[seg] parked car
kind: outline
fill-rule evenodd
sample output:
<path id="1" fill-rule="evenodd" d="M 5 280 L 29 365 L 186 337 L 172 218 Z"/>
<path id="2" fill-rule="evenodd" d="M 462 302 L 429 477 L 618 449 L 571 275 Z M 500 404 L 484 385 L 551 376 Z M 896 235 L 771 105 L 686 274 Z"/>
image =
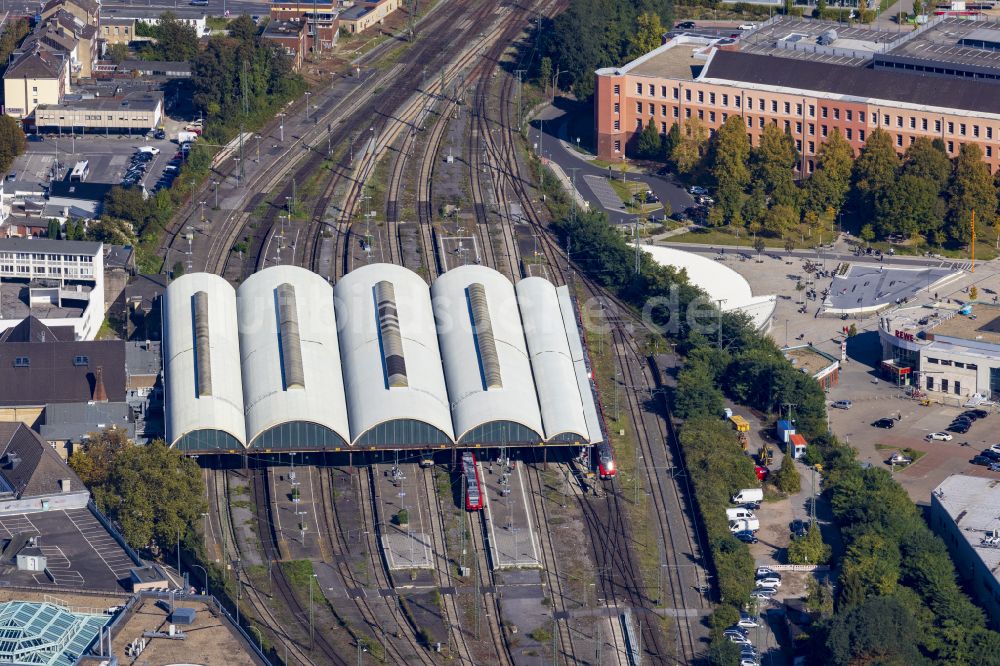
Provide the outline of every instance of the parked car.
<path id="1" fill-rule="evenodd" d="M 776 590 L 772 588 L 757 588 L 753 590 L 750 596 L 757 599 L 764 600 L 769 600 L 773 598 L 776 592 Z"/>
<path id="2" fill-rule="evenodd" d="M 793 538 L 800 538 L 805 537 L 808 533 L 810 521 L 806 520 L 797 519 L 790 522 L 790 531 Z"/>
<path id="3" fill-rule="evenodd" d="M 756 465 L 755 468 L 755 473 L 759 481 L 764 481 L 769 474 L 769 470 L 767 467 Z"/>
<path id="4" fill-rule="evenodd" d="M 705 188 L 700 186 L 691 186 L 689 189 L 689 193 L 693 195 L 707 195 L 709 191 Z"/>
<path id="5" fill-rule="evenodd" d="M 683 21 L 674 26 L 678 29 L 686 30 L 691 29 L 695 29 L 696 25 L 694 21 Z"/>
<path id="6" fill-rule="evenodd" d="M 995 452 L 991 449 L 986 449 L 980 454 L 996 462 L 1000 462 L 1000 453 Z"/>
<path id="7" fill-rule="evenodd" d="M 872 425 L 877 428 L 886 429 L 892 429 L 895 424 L 895 420 L 890 418 L 882 418 L 873 422 Z"/>
<path id="8" fill-rule="evenodd" d="M 991 465 L 995 462 L 990 458 L 986 456 L 982 455 L 977 455 L 972 459 L 970 461 L 971 464 L 989 467 Z"/>
<path id="9" fill-rule="evenodd" d="M 741 30 L 750 30 L 754 29 L 758 26 L 757 25 L 753 23 L 744 23 L 739 26 L 740 31 Z"/>
<path id="10" fill-rule="evenodd" d="M 750 544 L 754 544 L 758 542 L 758 539 L 755 535 L 753 531 L 749 530 L 734 532 L 734 536 L 739 540 L 744 543 Z"/>
<path id="11" fill-rule="evenodd" d="M 164 130 L 160 129 L 157 129 L 154 135 L 155 139 L 159 140 L 163 140 L 166 138 L 166 134 Z"/>
<path id="12" fill-rule="evenodd" d="M 745 637 L 749 635 L 747 629 L 738 626 L 734 626 L 728 628 L 724 630 L 724 635 L 728 637 L 731 635 Z"/>
<path id="13" fill-rule="evenodd" d="M 726 638 L 728 638 L 731 642 L 742 645 L 747 645 L 751 644 L 750 640 L 746 636 L 734 634 L 726 634 Z M 770 598 L 769 596 L 764 598 Z"/>
<path id="14" fill-rule="evenodd" d="M 1000 443 L 992 445 L 991 445 L 988 450 L 996 452 L 996 453 L 1000 453 Z"/>
<path id="15" fill-rule="evenodd" d="M 1000 472 L 1000 462 L 994 462 L 988 466 L 988 469 L 992 472 Z"/>
<path id="16" fill-rule="evenodd" d="M 970 424 L 966 422 L 957 422 L 950 425 L 946 430 L 953 433 L 960 434 L 964 434 L 968 432 L 970 428 Z"/>
<path id="17" fill-rule="evenodd" d="M 748 614 L 741 613 L 740 618 L 737 623 L 737 626 L 743 628 L 755 628 L 760 626 L 759 622 L 757 618 Z"/>
<path id="18" fill-rule="evenodd" d="M 925 438 L 930 441 L 950 441 L 954 438 L 952 435 L 946 432 L 933 432 L 928 434 Z"/>
<path id="19" fill-rule="evenodd" d="M 971 409 L 964 412 L 959 416 L 969 416 L 974 419 L 980 419 L 985 418 L 990 414 L 986 410 L 978 409 Z"/>
<path id="20" fill-rule="evenodd" d="M 907 456 L 902 453 L 897 451 L 892 454 L 886 461 L 887 464 L 892 465 L 906 465 L 910 464 L 914 461 L 911 457 Z"/>
<path id="21" fill-rule="evenodd" d="M 772 575 L 779 575 L 776 571 L 766 566 L 761 566 L 756 568 L 755 575 L 757 577 L 762 577 Z"/>
<path id="22" fill-rule="evenodd" d="M 741 657 L 740 666 L 760 666 L 759 662 L 754 659 L 747 659 Z"/>
<path id="23" fill-rule="evenodd" d="M 831 407 L 833 408 L 846 410 L 851 408 L 852 404 L 853 404 L 851 400 L 839 400 L 831 403 Z"/>
<path id="24" fill-rule="evenodd" d="M 773 577 L 759 578 L 756 580 L 756 584 L 758 587 L 777 588 L 781 586 L 781 580 L 779 577 L 775 577 L 771 576 Z"/>

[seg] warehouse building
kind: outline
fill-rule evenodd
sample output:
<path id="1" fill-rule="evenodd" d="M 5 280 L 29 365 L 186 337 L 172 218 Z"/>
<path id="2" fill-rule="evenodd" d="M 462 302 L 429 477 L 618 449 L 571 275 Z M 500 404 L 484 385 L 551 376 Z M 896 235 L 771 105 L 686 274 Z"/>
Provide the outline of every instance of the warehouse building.
<path id="1" fill-rule="evenodd" d="M 275 266 L 255 274 L 235 290 L 219 276 L 192 273 L 172 282 L 165 293 L 164 366 L 166 429 L 170 444 L 189 452 L 260 450 L 329 450 L 597 443 L 603 439 L 575 312 L 566 287 L 558 288 L 540 278 L 528 278 L 515 286 L 497 272 L 481 266 L 464 266 L 445 273 L 429 289 L 422 277 L 398 265 L 374 264 L 352 271 L 332 288 L 322 277 L 295 266 Z"/>
<path id="2" fill-rule="evenodd" d="M 765 124 L 777 125 L 792 135 L 801 158 L 800 173 L 812 172 L 820 145 L 834 132 L 839 132 L 858 152 L 873 129 L 882 128 L 892 136 L 896 149 L 902 153 L 918 136 L 942 140 L 950 157 L 956 156 L 963 143 L 978 143 L 992 172 L 1000 167 L 1000 65 L 991 44 L 1000 42 L 1000 32 L 995 23 L 939 16 L 913 32 L 900 33 L 872 28 L 778 16 L 737 38 L 712 39 L 682 34 L 626 65 L 597 70 L 595 86 L 595 115 L 598 156 L 606 160 L 620 160 L 632 140 L 650 123 L 664 135 L 674 123 L 698 118 L 710 133 L 735 114 L 744 117 L 752 145 L 757 145 Z"/>

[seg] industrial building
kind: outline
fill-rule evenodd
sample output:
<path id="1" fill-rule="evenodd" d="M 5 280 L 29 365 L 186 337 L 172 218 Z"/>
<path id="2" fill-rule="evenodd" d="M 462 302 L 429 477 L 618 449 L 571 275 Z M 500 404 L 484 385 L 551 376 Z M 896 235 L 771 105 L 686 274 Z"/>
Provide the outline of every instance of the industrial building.
<path id="1" fill-rule="evenodd" d="M 942 140 L 950 157 L 956 156 L 963 143 L 978 143 L 992 172 L 1000 167 L 1000 64 L 994 44 L 1000 43 L 1000 30 L 995 22 L 937 16 L 915 31 L 903 32 L 778 16 L 736 38 L 714 39 L 682 34 L 626 65 L 597 70 L 595 86 L 595 117 L 598 155 L 604 160 L 621 160 L 630 142 L 650 122 L 664 135 L 674 123 L 697 118 L 710 133 L 735 114 L 744 117 L 752 144 L 756 146 L 765 125 L 774 123 L 792 135 L 802 159 L 800 173 L 811 173 L 820 145 L 834 132 L 840 132 L 857 152 L 863 147 L 867 135 L 877 127 L 889 132 L 898 151 L 903 152 L 918 136 Z"/>
<path id="2" fill-rule="evenodd" d="M 997 572 L 1000 567 L 1000 521 L 996 508 L 1000 502 L 1000 489 L 995 479 L 966 475 L 952 475 L 947 478 L 932 492 L 929 521 L 932 530 L 943 540 L 949 551 L 959 575 L 968 585 L 968 589 L 974 592 L 977 601 L 987 613 L 992 628 L 1000 629 L 1000 582 Z"/>
<path id="3" fill-rule="evenodd" d="M 976 302 L 971 304 L 935 303 L 930 305 L 897 308 L 879 319 L 879 334 L 882 350 L 881 370 L 886 379 L 899 384 L 916 386 L 925 391 L 931 399 L 958 406 L 972 400 L 1000 398 L 1000 305 Z"/>
<path id="4" fill-rule="evenodd" d="M 320 276 L 293 266 L 274 266 L 252 276 L 236 289 L 215 274 L 188 274 L 172 282 L 165 292 L 163 344 L 166 430 L 168 443 L 191 453 L 254 450 L 340 450 L 598 443 L 603 437 L 573 303 L 566 287 L 557 288 L 542 278 L 527 278 L 515 286 L 498 272 L 481 266 L 464 266 L 445 273 L 430 286 L 418 274 L 396 265 L 373 264 L 348 273 L 333 288 Z"/>

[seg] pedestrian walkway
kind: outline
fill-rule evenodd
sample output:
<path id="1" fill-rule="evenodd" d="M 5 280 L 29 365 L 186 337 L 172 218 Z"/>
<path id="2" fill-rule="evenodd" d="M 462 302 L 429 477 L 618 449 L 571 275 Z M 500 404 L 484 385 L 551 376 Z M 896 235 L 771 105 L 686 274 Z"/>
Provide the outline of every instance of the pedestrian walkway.
<path id="1" fill-rule="evenodd" d="M 603 176 L 589 175 L 585 175 L 584 180 L 598 199 L 602 207 L 608 210 L 619 212 L 624 209 L 624 203 L 617 193 Z"/>

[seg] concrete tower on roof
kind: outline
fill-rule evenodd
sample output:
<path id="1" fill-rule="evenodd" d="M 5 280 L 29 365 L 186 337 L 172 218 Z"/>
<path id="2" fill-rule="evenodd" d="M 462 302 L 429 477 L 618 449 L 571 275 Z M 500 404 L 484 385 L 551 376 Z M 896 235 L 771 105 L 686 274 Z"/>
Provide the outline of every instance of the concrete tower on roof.
<path id="1" fill-rule="evenodd" d="M 299 449 L 310 446 L 332 448 L 346 446 L 350 439 L 332 287 L 322 277 L 305 269 L 292 266 L 276 266 L 252 275 L 237 289 L 237 314 L 239 325 L 239 344 L 248 445 L 252 448 Z"/>
<path id="2" fill-rule="evenodd" d="M 385 447 L 417 443 L 446 445 L 455 440 L 428 286 L 420 276 L 403 267 L 386 264 L 373 264 L 352 271 L 340 279 L 334 287 L 336 316 L 340 324 L 340 349 L 352 442 L 356 445 Z"/>
<path id="3" fill-rule="evenodd" d="M 541 417 L 514 287 L 507 278 L 490 268 L 474 264 L 451 269 L 436 279 L 431 288 L 438 333 L 456 437 L 459 444 L 472 442 L 498 444 L 542 440 L 543 432 Z"/>
<path id="4" fill-rule="evenodd" d="M 232 286 L 220 276 L 204 273 L 192 273 L 174 280 L 164 295 L 163 316 L 164 320 L 163 353 L 164 358 L 166 433 L 170 445 L 186 450 L 242 449 L 246 444 L 246 434 L 236 313 L 236 295 Z"/>

